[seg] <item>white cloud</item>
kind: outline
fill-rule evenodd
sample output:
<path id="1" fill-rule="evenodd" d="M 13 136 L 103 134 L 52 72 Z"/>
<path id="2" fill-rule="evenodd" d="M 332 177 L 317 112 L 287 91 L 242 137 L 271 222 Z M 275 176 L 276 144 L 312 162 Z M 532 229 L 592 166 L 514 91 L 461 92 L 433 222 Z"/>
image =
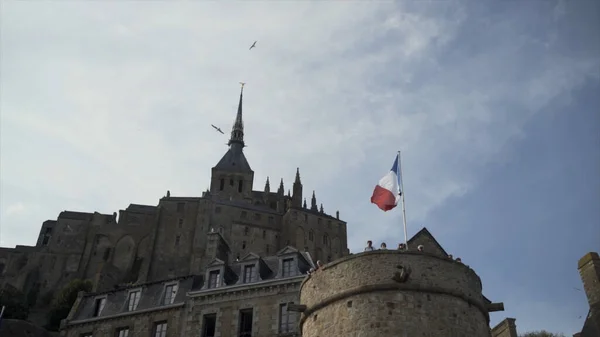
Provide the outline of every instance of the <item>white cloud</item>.
<path id="1" fill-rule="evenodd" d="M 25 213 L 26 212 L 26 208 L 24 204 L 20 202 L 14 204 L 12 204 L 6 207 L 5 211 L 3 212 L 8 216 L 13 216 Z"/>
<path id="2" fill-rule="evenodd" d="M 370 218 L 382 222 L 382 229 L 396 224 L 368 204 L 371 186 L 387 169 L 396 149 L 404 149 L 406 187 L 411 199 L 409 217 L 418 222 L 448 198 L 465 193 L 473 183 L 470 172 L 474 167 L 488 163 L 506 142 L 519 135 L 523 125 L 552 99 L 583 82 L 599 61 L 595 60 L 548 56 L 540 60 L 544 67 L 527 71 L 527 78 L 517 82 L 519 56 L 528 36 L 491 44 L 461 59 L 451 55 L 447 45 L 465 40 L 461 28 L 468 16 L 465 6 L 435 6 L 387 3 L 367 4 L 316 3 L 231 5 L 192 3 L 169 5 L 162 3 L 134 4 L 100 3 L 47 5 L 18 3 L 5 6 L 2 23 L 2 180 L 31 191 L 42 190 L 70 201 L 65 204 L 51 204 L 27 224 L 33 238 L 41 219 L 56 217 L 56 210 L 69 208 L 110 212 L 131 202 L 154 204 L 167 188 L 175 195 L 199 195 L 208 184 L 210 169 L 225 151 L 226 137 L 211 131 L 210 123 L 228 130 L 234 117 L 240 80 L 247 82 L 244 107 L 248 159 L 256 172 L 256 184 L 261 188 L 267 174 L 274 180 L 283 175 L 289 189 L 296 166 L 300 166 L 306 192 L 317 188 L 317 195 L 346 215 L 357 238 L 364 234 L 360 224 Z M 335 185 L 355 183 L 351 199 L 367 201 L 357 206 L 338 201 Z M 515 32 L 510 22 L 488 26 L 492 33 L 502 37 Z M 362 171 L 363 177 L 340 177 L 339 171 Z M 502 108 L 501 101 L 527 108 L 527 112 Z M 257 48 L 247 51 L 253 41 L 258 39 Z M 18 148 L 27 143 L 27 152 Z"/>

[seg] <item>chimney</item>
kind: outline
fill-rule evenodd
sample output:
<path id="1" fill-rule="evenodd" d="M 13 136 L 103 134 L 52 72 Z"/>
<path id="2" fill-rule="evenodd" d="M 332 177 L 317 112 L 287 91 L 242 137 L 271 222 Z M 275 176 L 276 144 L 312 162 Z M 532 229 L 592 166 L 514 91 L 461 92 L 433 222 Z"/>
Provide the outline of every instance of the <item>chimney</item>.
<path id="1" fill-rule="evenodd" d="M 597 252 L 590 252 L 583 256 L 578 263 L 578 269 L 590 307 L 594 306 L 596 304 L 600 303 L 600 258 Z"/>

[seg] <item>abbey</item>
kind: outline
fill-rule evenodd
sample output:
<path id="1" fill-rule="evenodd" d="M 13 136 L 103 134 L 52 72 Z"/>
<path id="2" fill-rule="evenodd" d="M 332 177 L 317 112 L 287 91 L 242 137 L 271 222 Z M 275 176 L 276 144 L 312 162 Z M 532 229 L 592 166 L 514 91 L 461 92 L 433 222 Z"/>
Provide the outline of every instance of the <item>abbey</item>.
<path id="1" fill-rule="evenodd" d="M 210 307 L 194 306 L 199 313 L 207 312 L 206 336 L 233 336 L 233 331 L 247 329 L 249 323 L 253 336 L 265 336 L 279 331 L 294 332 L 297 326 L 293 313 L 288 316 L 280 307 L 298 298 L 298 288 L 305 272 L 314 267 L 317 259 L 325 263 L 348 254 L 346 222 L 339 218 L 339 211 L 334 216 L 325 213 L 322 205 L 318 206 L 314 190 L 307 206 L 299 169 L 290 191 L 286 193 L 283 180 L 273 190 L 267 177 L 263 190 L 254 190 L 254 173 L 243 151 L 245 145 L 242 108 L 243 108 L 243 87 L 226 152 L 212 169 L 209 190 L 200 193 L 201 197 L 175 196 L 169 192 L 159 200 L 158 206 L 131 204 L 117 215 L 63 211 L 57 219 L 43 222 L 36 246 L 17 246 L 16 248 L 0 248 L 0 285 L 15 286 L 35 301 L 30 319 L 40 325 L 44 324 L 45 313 L 51 296 L 73 279 L 88 279 L 93 281 L 93 297 L 82 297 L 65 323 L 67 335 L 113 336 L 114 329 L 129 329 L 121 336 L 149 335 L 147 329 L 164 329 L 164 333 L 156 336 L 174 336 L 180 332 L 180 321 L 172 321 L 174 305 L 188 298 L 215 304 Z M 165 323 L 141 322 L 156 313 Z M 89 322 L 103 318 L 105 323 L 91 326 Z M 245 328 L 241 328 L 238 316 L 244 315 Z M 121 317 L 117 328 L 112 326 L 111 320 Z M 211 320 L 214 314 L 226 320 Z M 125 316 L 130 317 L 128 323 L 122 321 Z"/>

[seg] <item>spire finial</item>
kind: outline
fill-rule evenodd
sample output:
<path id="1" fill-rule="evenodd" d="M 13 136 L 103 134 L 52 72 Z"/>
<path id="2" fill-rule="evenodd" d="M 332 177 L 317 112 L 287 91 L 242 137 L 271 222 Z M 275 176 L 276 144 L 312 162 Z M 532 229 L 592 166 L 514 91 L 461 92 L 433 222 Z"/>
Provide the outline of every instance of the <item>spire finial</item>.
<path id="1" fill-rule="evenodd" d="M 318 211 L 317 201 L 316 200 L 315 192 L 313 189 L 313 192 L 311 200 L 311 210 Z"/>
<path id="2" fill-rule="evenodd" d="M 307 205 L 306 198 L 304 198 L 303 208 L 307 208 Z"/>
<path id="3" fill-rule="evenodd" d="M 280 185 L 278 189 L 278 194 L 283 195 L 284 193 L 284 189 L 283 178 L 281 178 Z"/>
<path id="4" fill-rule="evenodd" d="M 297 173 L 296 171 L 295 182 L 293 183 L 299 183 L 297 184 L 301 183 L 299 169 L 299 167 L 297 167 Z"/>
<path id="5" fill-rule="evenodd" d="M 245 84 L 244 82 L 240 82 L 241 86 L 240 98 L 236 118 L 234 124 L 232 128 L 231 135 L 228 145 L 231 146 L 234 144 L 240 144 L 241 148 L 245 147 L 244 138 L 243 140 L 244 133 L 244 129 L 242 115 L 243 90 Z"/>
<path id="6" fill-rule="evenodd" d="M 324 213 L 324 210 L 322 202 L 320 205 L 320 213 Z"/>
<path id="7" fill-rule="evenodd" d="M 270 192 L 270 186 L 269 177 L 267 177 L 265 187 L 265 192 L 268 193 Z"/>

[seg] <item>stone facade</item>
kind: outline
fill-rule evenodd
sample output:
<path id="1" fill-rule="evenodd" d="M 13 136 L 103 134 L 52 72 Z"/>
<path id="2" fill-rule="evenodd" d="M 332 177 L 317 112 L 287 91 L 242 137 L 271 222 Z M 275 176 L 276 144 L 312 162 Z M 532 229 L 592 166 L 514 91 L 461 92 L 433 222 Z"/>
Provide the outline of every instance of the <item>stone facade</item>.
<path id="1" fill-rule="evenodd" d="M 377 336 L 482 337 L 517 337 L 513 320 L 506 320 L 491 331 L 489 327 L 489 312 L 503 310 L 503 303 L 492 303 L 483 296 L 481 280 L 471 268 L 449 257 L 427 230 L 423 229 L 408 242 L 408 250 L 375 250 L 344 257 L 326 265 L 306 278 L 301 287 L 300 304 L 297 308 L 302 314 L 300 321 L 300 329 L 303 337 L 349 336 L 373 337 Z M 416 249 L 419 244 L 426 248 L 421 252 Z M 508 323 L 513 325 L 507 330 L 501 328 Z"/>
<path id="2" fill-rule="evenodd" d="M 579 337 L 596 337 L 600 336 L 600 258 L 597 252 L 590 252 L 583 256 L 578 263 L 578 268 L 590 309 L 581 332 L 573 335 Z"/>
<path id="3" fill-rule="evenodd" d="M 155 206 L 131 204 L 125 209 L 111 215 L 105 214 L 67 211 L 61 212 L 56 220 L 47 220 L 43 224 L 35 247 L 19 246 L 15 248 L 0 248 L 0 286 L 11 284 L 36 300 L 34 311 L 40 314 L 30 318 L 39 325 L 43 325 L 49 301 L 53 294 L 74 279 L 89 279 L 93 281 L 95 294 L 125 287 L 130 284 L 143 284 L 192 275 L 206 276 L 203 272 L 217 259 L 228 268 L 251 253 L 260 258 L 272 256 L 289 246 L 307 254 L 310 264 L 317 260 L 328 262 L 348 254 L 347 243 L 346 222 L 339 218 L 339 211 L 333 216 L 325 213 L 322 204 L 318 207 L 314 191 L 308 207 L 305 199 L 299 169 L 292 185 L 292 191 L 286 194 L 283 179 L 272 192 L 268 177 L 263 190 L 254 190 L 254 174 L 244 154 L 244 131 L 242 119 L 242 93 L 227 152 L 212 170 L 210 189 L 195 197 L 172 196 L 170 191 Z"/>

